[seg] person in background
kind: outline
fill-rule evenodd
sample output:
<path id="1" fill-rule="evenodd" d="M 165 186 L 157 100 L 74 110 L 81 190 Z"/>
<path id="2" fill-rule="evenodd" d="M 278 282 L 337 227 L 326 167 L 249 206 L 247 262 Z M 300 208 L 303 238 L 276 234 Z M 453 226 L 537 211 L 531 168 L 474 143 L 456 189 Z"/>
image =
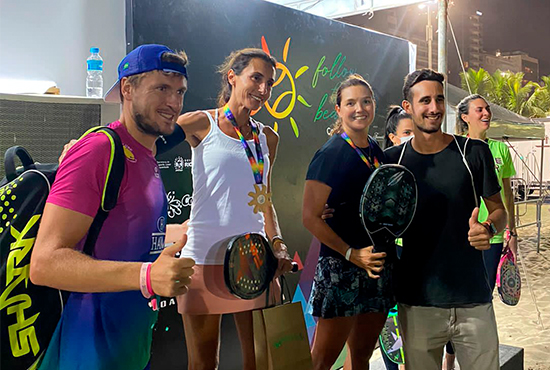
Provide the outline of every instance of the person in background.
<path id="1" fill-rule="evenodd" d="M 478 94 L 473 94 L 464 98 L 457 106 L 457 118 L 456 127 L 458 135 L 466 135 L 471 138 L 486 141 L 493 156 L 495 169 L 500 186 L 502 199 L 508 214 L 508 227 L 509 235 L 508 246 L 513 254 L 517 259 L 517 244 L 518 236 L 515 225 L 515 216 L 514 197 L 511 186 L 511 179 L 516 173 L 509 149 L 505 143 L 487 138 L 487 131 L 489 130 L 492 116 L 490 105 L 484 97 Z M 484 251 L 484 261 L 492 290 L 495 285 L 498 266 L 503 249 L 505 239 L 503 230 L 490 240 L 491 248 Z M 446 354 L 443 369 L 450 370 L 454 368 L 455 353 L 452 345 L 448 344 L 446 348 Z M 481 223 L 486 220 L 488 214 L 486 204 L 482 202 L 478 219 Z"/>
<path id="2" fill-rule="evenodd" d="M 385 131 L 384 150 L 395 145 L 399 145 L 413 138 L 414 132 L 414 127 L 412 119 L 410 115 L 406 113 L 402 107 L 397 105 L 391 105 L 389 108 L 386 120 Z"/>
<path id="3" fill-rule="evenodd" d="M 390 105 L 386 119 L 385 132 L 385 149 L 386 149 L 395 145 L 399 145 L 413 138 L 414 130 L 413 122 L 411 117 L 401 106 L 395 105 Z M 398 365 L 390 360 L 381 347 L 380 348 L 381 355 L 387 370 L 405 370 L 405 365 Z M 402 239 L 398 239 L 396 242 L 397 246 L 397 254 L 400 258 L 402 250 Z"/>

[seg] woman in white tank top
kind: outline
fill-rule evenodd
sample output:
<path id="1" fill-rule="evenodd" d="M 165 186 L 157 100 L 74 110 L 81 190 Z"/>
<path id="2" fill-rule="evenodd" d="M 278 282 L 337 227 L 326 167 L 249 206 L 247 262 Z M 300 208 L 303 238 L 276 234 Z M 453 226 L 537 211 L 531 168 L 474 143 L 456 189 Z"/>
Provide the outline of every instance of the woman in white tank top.
<path id="1" fill-rule="evenodd" d="M 243 369 L 255 369 L 254 345 L 251 310 L 264 307 L 266 302 L 265 295 L 253 300 L 238 299 L 228 292 L 223 279 L 223 267 L 225 248 L 223 241 L 229 237 L 248 232 L 261 233 L 273 242 L 274 251 L 279 261 L 278 275 L 291 270 L 291 259 L 281 235 L 275 210 L 271 204 L 264 212 L 255 213 L 249 203 L 251 199 L 248 193 L 254 191 L 255 179 L 250 163 L 235 129 L 221 108 L 183 114 L 178 120 L 192 149 L 193 201 L 189 223 L 188 241 L 182 252 L 182 257 L 193 258 L 197 264 L 188 293 L 178 297 L 178 309 L 183 318 L 188 353 L 189 369 L 216 369 L 218 360 L 221 313 L 233 313 L 241 343 L 243 358 Z M 270 192 L 270 176 L 278 145 L 278 136 L 271 128 L 253 120 L 250 116 L 252 112 L 258 110 L 270 97 L 275 78 L 276 60 L 259 49 L 244 49 L 232 53 L 220 69 L 223 81 L 219 101 L 221 107 L 227 105 L 234 116 L 239 130 L 247 141 L 256 159 L 252 131 L 253 124 L 259 128 L 259 140 L 264 159 L 264 168 L 262 181 Z"/>

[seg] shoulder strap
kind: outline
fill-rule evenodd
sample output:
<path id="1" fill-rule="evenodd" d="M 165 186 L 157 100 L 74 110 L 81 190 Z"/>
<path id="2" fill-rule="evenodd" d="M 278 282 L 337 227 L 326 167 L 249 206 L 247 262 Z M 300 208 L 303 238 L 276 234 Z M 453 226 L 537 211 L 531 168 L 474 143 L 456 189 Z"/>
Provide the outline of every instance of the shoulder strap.
<path id="1" fill-rule="evenodd" d="M 470 175 L 473 192 L 474 194 L 476 207 L 479 207 L 479 198 L 478 198 L 475 186 L 473 174 L 468 164 L 466 157 L 466 151 L 467 145 L 470 139 L 468 136 L 465 141 L 464 147 L 465 148 L 461 149 L 455 134 L 452 134 L 453 138 L 460 153 L 464 164 Z"/>
<path id="2" fill-rule="evenodd" d="M 81 138 L 92 132 L 99 132 L 104 134 L 108 137 L 111 147 L 108 169 L 99 209 L 89 230 L 87 238 L 84 247 L 84 253 L 88 255 L 92 255 L 96 241 L 102 226 L 108 215 L 108 212 L 114 208 L 118 200 L 119 192 L 125 169 L 125 157 L 121 140 L 118 134 L 112 129 L 108 127 L 100 126 L 88 130 Z"/>
<path id="3" fill-rule="evenodd" d="M 218 108 L 216 108 L 213 116 L 208 110 L 201 111 L 205 114 L 209 121 L 210 126 L 211 126 L 210 130 L 207 136 L 214 132 L 215 131 L 221 131 L 221 130 L 218 125 Z"/>
<path id="4" fill-rule="evenodd" d="M 400 165 L 401 162 L 404 155 L 405 151 L 407 145 L 410 140 L 406 141 L 403 147 L 397 164 Z"/>

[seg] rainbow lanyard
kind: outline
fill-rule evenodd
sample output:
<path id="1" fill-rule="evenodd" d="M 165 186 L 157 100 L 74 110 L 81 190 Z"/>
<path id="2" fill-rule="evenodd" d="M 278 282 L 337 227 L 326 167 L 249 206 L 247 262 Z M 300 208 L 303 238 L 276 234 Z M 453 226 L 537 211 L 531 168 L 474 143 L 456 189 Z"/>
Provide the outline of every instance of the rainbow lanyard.
<path id="1" fill-rule="evenodd" d="M 264 169 L 264 160 L 259 138 L 259 131 L 257 126 L 251 121 L 250 122 L 253 138 L 258 159 L 257 162 L 253 155 L 251 150 L 247 142 L 242 134 L 239 129 L 236 121 L 234 117 L 227 104 L 226 104 L 223 109 L 226 117 L 232 124 L 239 138 L 249 160 L 252 169 L 256 184 L 262 184 L 263 175 Z"/>
<path id="2" fill-rule="evenodd" d="M 360 157 L 371 170 L 373 170 L 373 165 L 370 161 L 365 155 L 353 142 L 345 132 L 344 131 L 341 135 L 342 138 L 357 152 Z M 373 154 L 374 167 L 375 169 L 381 166 L 377 158 Z"/>

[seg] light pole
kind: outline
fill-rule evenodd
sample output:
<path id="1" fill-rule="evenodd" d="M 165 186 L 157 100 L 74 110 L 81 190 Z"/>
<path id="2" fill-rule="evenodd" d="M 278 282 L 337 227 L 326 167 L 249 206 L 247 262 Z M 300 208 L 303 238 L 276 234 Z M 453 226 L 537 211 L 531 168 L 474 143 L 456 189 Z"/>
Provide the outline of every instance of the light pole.
<path id="1" fill-rule="evenodd" d="M 445 76 L 447 73 L 447 28 L 448 0 L 439 0 L 438 13 L 438 72 L 443 73 Z"/>
<path id="2" fill-rule="evenodd" d="M 433 69 L 433 30 L 431 18 L 431 4 L 435 3 L 437 0 L 432 0 L 418 5 L 418 8 L 422 10 L 427 9 L 427 23 L 425 33 L 425 38 L 428 51 L 428 68 Z"/>
<path id="3" fill-rule="evenodd" d="M 447 26 L 448 4 L 448 0 L 439 0 L 438 9 L 438 72 L 444 74 L 448 79 L 447 72 L 448 71 L 447 64 Z M 443 123 L 443 132 L 449 132 L 449 129 L 447 119 L 447 115 L 445 115 Z M 446 80 L 444 86 L 444 90 L 445 96 L 448 96 L 448 80 Z"/>
<path id="4" fill-rule="evenodd" d="M 426 38 L 428 49 L 428 68 L 432 70 L 433 63 L 432 59 L 433 59 L 432 51 L 433 31 L 433 30 L 431 22 L 431 14 L 430 3 L 428 3 L 427 8 L 427 19 L 426 34 Z"/>

